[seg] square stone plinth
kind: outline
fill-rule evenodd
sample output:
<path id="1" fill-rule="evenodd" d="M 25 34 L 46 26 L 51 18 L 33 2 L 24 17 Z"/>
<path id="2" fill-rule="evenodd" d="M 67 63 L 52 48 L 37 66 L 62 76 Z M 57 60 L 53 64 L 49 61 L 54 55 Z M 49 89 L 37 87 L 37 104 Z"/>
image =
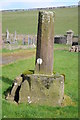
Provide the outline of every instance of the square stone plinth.
<path id="1" fill-rule="evenodd" d="M 25 102 L 38 104 L 41 105 L 57 106 L 60 106 L 63 100 L 64 94 L 64 76 L 62 75 L 41 75 L 31 74 L 33 75 L 29 75 L 23 76 L 24 81 L 22 82 L 21 87 L 19 93 L 19 103 Z"/>

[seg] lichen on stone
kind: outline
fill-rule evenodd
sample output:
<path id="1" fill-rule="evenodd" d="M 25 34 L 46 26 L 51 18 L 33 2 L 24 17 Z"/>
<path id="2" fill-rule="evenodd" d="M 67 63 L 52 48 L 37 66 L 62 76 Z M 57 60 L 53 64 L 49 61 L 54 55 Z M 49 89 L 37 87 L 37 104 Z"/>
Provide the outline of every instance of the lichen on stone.
<path id="1" fill-rule="evenodd" d="M 34 70 L 27 70 L 22 73 L 22 74 L 26 75 L 30 74 L 34 74 Z"/>

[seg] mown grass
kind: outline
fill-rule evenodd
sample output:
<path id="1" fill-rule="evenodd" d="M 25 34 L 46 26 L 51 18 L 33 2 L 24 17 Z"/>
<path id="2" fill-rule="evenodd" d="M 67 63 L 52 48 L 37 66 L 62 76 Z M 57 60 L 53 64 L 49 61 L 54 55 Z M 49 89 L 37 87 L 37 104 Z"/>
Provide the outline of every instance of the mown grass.
<path id="1" fill-rule="evenodd" d="M 2 50 L 0 50 L 0 53 L 4 54 L 5 53 L 11 53 L 15 52 L 13 53 L 25 51 L 28 50 L 33 50 L 33 48 L 28 48 L 24 50 L 20 49 L 8 50 L 10 49 L 2 48 Z M 69 49 L 70 46 L 69 45 L 61 44 L 54 44 L 54 49 L 58 48 L 61 49 L 59 48 Z M 35 48 L 34 47 L 34 49 L 35 49 Z"/>
<path id="2" fill-rule="evenodd" d="M 4 54 L 4 53 L 8 54 L 6 53 L 13 53 L 20 52 L 18 53 L 23 52 L 27 50 L 27 51 L 30 50 L 28 51 L 32 50 L 33 52 L 33 48 L 29 48 L 22 50 L 24 49 L 17 49 L 11 50 L 4 48 L 0 51 L 0 53 Z M 35 48 L 34 47 L 34 49 L 35 49 Z"/>
<path id="3" fill-rule="evenodd" d="M 33 70 L 35 66 L 35 57 L 32 57 L 31 59 L 16 61 L 15 63 L 4 66 L 3 65 L 2 72 L 2 79 L 3 77 L 2 84 L 2 98 L 3 96 L 2 102 L 3 102 L 2 106 L 3 110 L 3 115 L 2 113 L 3 118 L 36 118 L 77 118 L 78 116 L 78 83 L 78 53 L 73 53 L 69 52 L 66 50 L 55 50 L 54 53 L 54 72 L 58 72 L 62 74 L 65 74 L 66 77 L 65 82 L 65 94 L 71 97 L 72 101 L 73 101 L 77 104 L 74 106 L 73 106 L 57 107 L 44 106 L 36 105 L 30 104 L 32 105 L 25 104 L 21 104 L 17 105 L 6 101 L 5 98 L 5 92 L 11 85 L 12 87 L 13 80 L 14 80 L 16 76 L 20 75 L 23 71 L 28 70 Z M 57 45 L 56 46 L 57 48 Z"/>
<path id="4" fill-rule="evenodd" d="M 47 106 L 33 105 L 23 104 L 17 105 L 9 103 L 10 102 L 3 101 L 3 107 L 5 107 L 6 111 L 3 111 L 3 117 L 6 118 L 12 118 L 10 117 L 15 118 L 69 118 L 73 117 L 71 118 L 76 118 L 77 116 L 77 107 L 73 107 L 71 106 L 60 108 L 62 107 L 51 107 Z"/>
<path id="5" fill-rule="evenodd" d="M 37 11 L 26 11 L 20 12 L 22 11 L 18 12 L 10 12 L 2 13 L 2 32 L 5 33 L 7 28 L 8 28 L 8 29 L 10 33 L 14 33 L 16 29 L 16 31 L 17 33 L 22 34 L 37 34 L 38 17 L 38 12 L 40 11 L 35 10 Z M 73 7 L 75 8 L 57 8 L 53 10 L 51 10 L 55 12 L 55 18 L 54 27 L 55 29 L 54 28 L 55 35 L 58 34 L 66 34 L 66 31 L 70 29 L 72 29 L 73 30 L 75 35 L 78 34 L 78 7 Z"/>

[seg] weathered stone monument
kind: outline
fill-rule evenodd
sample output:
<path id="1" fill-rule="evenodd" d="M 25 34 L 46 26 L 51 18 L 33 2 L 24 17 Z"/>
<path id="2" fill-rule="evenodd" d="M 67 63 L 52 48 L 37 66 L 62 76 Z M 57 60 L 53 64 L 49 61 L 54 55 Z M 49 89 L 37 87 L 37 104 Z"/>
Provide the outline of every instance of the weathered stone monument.
<path id="1" fill-rule="evenodd" d="M 67 43 L 68 45 L 72 45 L 72 43 L 73 35 L 74 35 L 72 30 L 70 30 L 66 32 L 67 34 Z"/>
<path id="2" fill-rule="evenodd" d="M 52 75 L 53 73 L 53 40 L 54 42 L 53 38 L 54 28 L 53 22 L 54 24 L 53 19 L 54 21 L 54 16 L 53 12 L 39 12 L 39 17 L 38 28 L 37 41 L 38 39 L 37 44 L 36 59 L 36 63 L 35 74 L 43 74 Z M 42 59 L 42 63 L 40 66 L 37 62 L 37 61 L 39 58 Z"/>
<path id="3" fill-rule="evenodd" d="M 42 105 L 57 106 L 61 106 L 62 102 L 63 102 L 64 92 L 64 76 L 57 73 L 55 74 L 53 74 L 53 52 L 54 34 L 54 14 L 53 12 L 41 11 L 39 13 L 38 25 L 37 42 L 36 60 L 35 63 L 35 70 L 33 71 L 30 70 L 21 74 L 21 76 L 16 78 L 13 84 L 11 91 L 6 98 L 8 100 L 15 101 L 19 103 L 26 102 L 30 104 L 33 103 Z"/>

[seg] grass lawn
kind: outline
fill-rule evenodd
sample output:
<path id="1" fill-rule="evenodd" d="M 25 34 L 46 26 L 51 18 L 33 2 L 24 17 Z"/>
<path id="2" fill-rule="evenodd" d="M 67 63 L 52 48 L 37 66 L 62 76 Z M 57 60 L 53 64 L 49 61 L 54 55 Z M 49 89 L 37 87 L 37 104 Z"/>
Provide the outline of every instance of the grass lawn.
<path id="1" fill-rule="evenodd" d="M 22 104 L 16 105 L 18 104 L 11 103 L 5 100 L 5 91 L 11 86 L 12 86 L 13 81 L 15 78 L 15 77 L 20 75 L 23 71 L 28 70 L 33 70 L 35 66 L 35 57 L 29 58 L 31 59 L 26 59 L 17 61 L 14 63 L 7 65 L 3 66 L 2 69 L 2 103 L 2 114 L 3 118 L 77 118 L 78 116 L 78 53 L 75 53 L 69 52 L 66 50 L 55 50 L 54 53 L 54 72 L 58 72 L 62 74 L 65 74 L 66 78 L 65 76 L 65 94 L 71 97 L 72 101 L 76 104 L 72 106 L 71 105 L 62 107 L 43 106 L 30 104 Z M 66 47 L 66 45 L 55 45 L 55 48 L 62 47 Z"/>
<path id="2" fill-rule="evenodd" d="M 29 48 L 22 50 L 24 49 L 19 49 L 11 50 L 4 48 L 3 48 L 1 52 L 0 50 L 0 54 L 2 51 L 2 54 L 15 53 L 20 52 L 18 53 L 22 52 L 26 51 L 26 50 L 30 52 L 32 50 L 33 52 L 33 48 Z M 35 48 L 34 49 L 35 51 Z"/>
<path id="3" fill-rule="evenodd" d="M 23 52 L 27 50 L 28 51 L 29 49 L 29 51 L 34 49 L 32 48 L 28 48 L 24 50 L 22 49 L 8 50 L 10 49 L 2 48 L 4 49 L 0 50 L 0 53 L 4 54 L 11 53 L 15 52 L 13 53 L 20 52 L 18 53 Z M 54 49 L 59 49 L 57 48 L 61 49 L 59 48 L 68 49 L 69 49 L 70 45 L 60 44 L 54 44 Z M 34 50 L 36 49 L 35 47 Z"/>
<path id="4" fill-rule="evenodd" d="M 16 62 L 6 65 L 5 64 L 2 68 L 2 117 L 5 118 L 77 118 L 78 116 L 78 53 L 74 53 L 70 52 L 67 50 L 69 46 L 63 45 L 59 45 L 55 44 L 54 47 L 55 51 L 54 49 L 54 72 L 58 72 L 62 74 L 65 74 L 65 94 L 69 96 L 75 104 L 76 105 L 72 105 L 61 107 L 44 106 L 29 104 L 22 104 L 16 105 L 18 104 L 11 103 L 5 100 L 5 92 L 12 84 L 15 78 L 16 77 L 26 70 L 34 70 L 35 64 L 35 57 L 29 58 L 30 59 L 17 60 Z M 15 29 L 18 34 L 37 34 L 38 15 L 38 11 L 25 11 L 21 12 L 6 12 L 2 13 L 2 33 L 5 33 L 7 28 L 11 34 L 15 32 Z M 54 9 L 55 13 L 55 20 L 54 24 L 55 30 L 54 28 L 55 35 L 58 34 L 66 34 L 66 31 L 70 29 L 72 29 L 73 30 L 75 35 L 79 34 L 78 33 L 78 8 L 76 7 L 74 8 L 60 8 Z M 18 53 L 23 52 L 23 54 L 25 50 L 8 50 L 4 49 L 1 51 L 0 49 L 0 55 L 2 51 L 3 54 Z M 65 48 L 65 50 L 60 49 L 62 48 Z M 33 49 L 28 49 L 28 51 L 32 50 Z M 1 84 L 1 79 L 0 82 Z M 1 90 L 1 85 L 0 88 Z"/>
<path id="5" fill-rule="evenodd" d="M 2 33 L 5 33 L 7 28 L 8 28 L 8 29 L 10 33 L 14 33 L 16 29 L 16 32 L 19 34 L 37 34 L 37 30 L 38 18 L 38 12 L 37 10 L 35 11 L 24 11 L 20 12 L 22 11 L 18 12 L 6 12 L 2 13 Z M 54 24 L 55 30 L 54 28 L 55 35 L 58 34 L 66 34 L 66 31 L 70 29 L 72 29 L 73 30 L 75 35 L 79 34 L 78 33 L 78 7 L 73 7 L 75 8 L 57 8 L 53 10 L 51 10 L 55 12 L 55 20 Z"/>

